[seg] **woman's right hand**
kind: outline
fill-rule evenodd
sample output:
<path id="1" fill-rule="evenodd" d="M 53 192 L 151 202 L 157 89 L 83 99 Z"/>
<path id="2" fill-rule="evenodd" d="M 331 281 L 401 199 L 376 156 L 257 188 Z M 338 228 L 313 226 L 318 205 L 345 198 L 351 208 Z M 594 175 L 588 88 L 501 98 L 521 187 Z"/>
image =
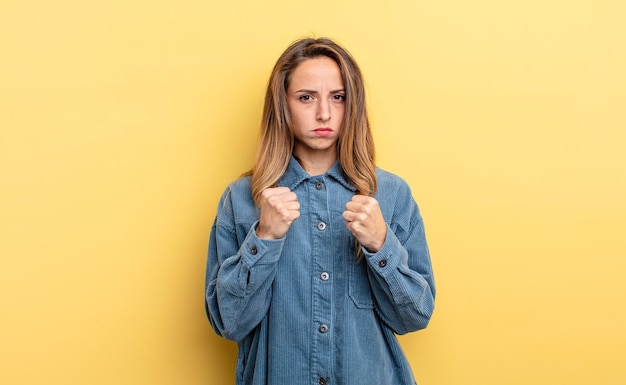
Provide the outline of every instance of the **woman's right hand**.
<path id="1" fill-rule="evenodd" d="M 300 216 L 299 210 L 300 206 L 296 194 L 292 192 L 286 187 L 278 187 L 274 188 L 268 188 L 261 193 L 261 198 L 259 203 L 261 211 L 259 223 L 256 230 L 257 236 L 262 239 L 273 240 L 282 238 L 287 232 L 292 222 Z"/>

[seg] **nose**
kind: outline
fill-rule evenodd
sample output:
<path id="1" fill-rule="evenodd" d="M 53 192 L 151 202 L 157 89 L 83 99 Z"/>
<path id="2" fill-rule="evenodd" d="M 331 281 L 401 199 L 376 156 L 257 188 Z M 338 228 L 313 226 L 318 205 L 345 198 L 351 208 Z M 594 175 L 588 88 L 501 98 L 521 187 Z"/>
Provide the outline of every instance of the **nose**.
<path id="1" fill-rule="evenodd" d="M 318 104 L 317 116 L 316 116 L 318 121 L 325 122 L 329 120 L 330 120 L 331 116 L 330 105 L 329 101 L 324 99 L 321 99 Z"/>

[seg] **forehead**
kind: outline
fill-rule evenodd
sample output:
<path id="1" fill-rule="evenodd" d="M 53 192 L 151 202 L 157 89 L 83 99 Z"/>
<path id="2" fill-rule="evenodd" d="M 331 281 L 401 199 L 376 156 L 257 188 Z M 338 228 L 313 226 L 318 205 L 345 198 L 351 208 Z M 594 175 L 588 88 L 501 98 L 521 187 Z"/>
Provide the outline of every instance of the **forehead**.
<path id="1" fill-rule="evenodd" d="M 319 57 L 307 59 L 299 64 L 291 73 L 289 84 L 289 88 L 304 86 L 311 86 L 309 87 L 327 85 L 337 87 L 343 87 L 343 81 L 339 67 L 333 59 L 323 56 Z"/>

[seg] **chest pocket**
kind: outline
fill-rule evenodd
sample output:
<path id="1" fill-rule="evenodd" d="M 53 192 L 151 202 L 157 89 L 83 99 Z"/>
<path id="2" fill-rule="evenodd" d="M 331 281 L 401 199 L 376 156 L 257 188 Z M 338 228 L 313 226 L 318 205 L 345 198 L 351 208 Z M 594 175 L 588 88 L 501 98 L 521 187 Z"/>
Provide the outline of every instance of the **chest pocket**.
<path id="1" fill-rule="evenodd" d="M 374 303 L 371 288 L 367 271 L 367 262 L 363 260 L 351 264 L 349 270 L 349 296 L 357 308 L 366 309 L 374 309 Z"/>

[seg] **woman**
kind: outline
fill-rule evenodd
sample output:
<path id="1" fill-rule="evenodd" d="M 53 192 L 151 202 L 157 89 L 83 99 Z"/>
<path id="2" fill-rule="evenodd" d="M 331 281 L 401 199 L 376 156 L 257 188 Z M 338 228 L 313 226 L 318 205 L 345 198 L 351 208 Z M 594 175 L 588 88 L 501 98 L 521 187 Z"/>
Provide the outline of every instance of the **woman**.
<path id="1" fill-rule="evenodd" d="M 239 342 L 235 381 L 239 385 L 281 385 L 328 384 L 393 385 L 415 384 L 412 372 L 395 336 L 427 327 L 434 308 L 435 290 L 430 259 L 421 216 L 407 184 L 398 177 L 375 167 L 373 142 L 366 111 L 364 85 L 359 68 L 348 52 L 329 39 L 305 39 L 294 42 L 280 57 L 272 72 L 266 94 L 258 153 L 252 171 L 229 186 L 221 199 L 211 234 L 207 267 L 206 304 L 209 321 L 218 335 Z"/>

